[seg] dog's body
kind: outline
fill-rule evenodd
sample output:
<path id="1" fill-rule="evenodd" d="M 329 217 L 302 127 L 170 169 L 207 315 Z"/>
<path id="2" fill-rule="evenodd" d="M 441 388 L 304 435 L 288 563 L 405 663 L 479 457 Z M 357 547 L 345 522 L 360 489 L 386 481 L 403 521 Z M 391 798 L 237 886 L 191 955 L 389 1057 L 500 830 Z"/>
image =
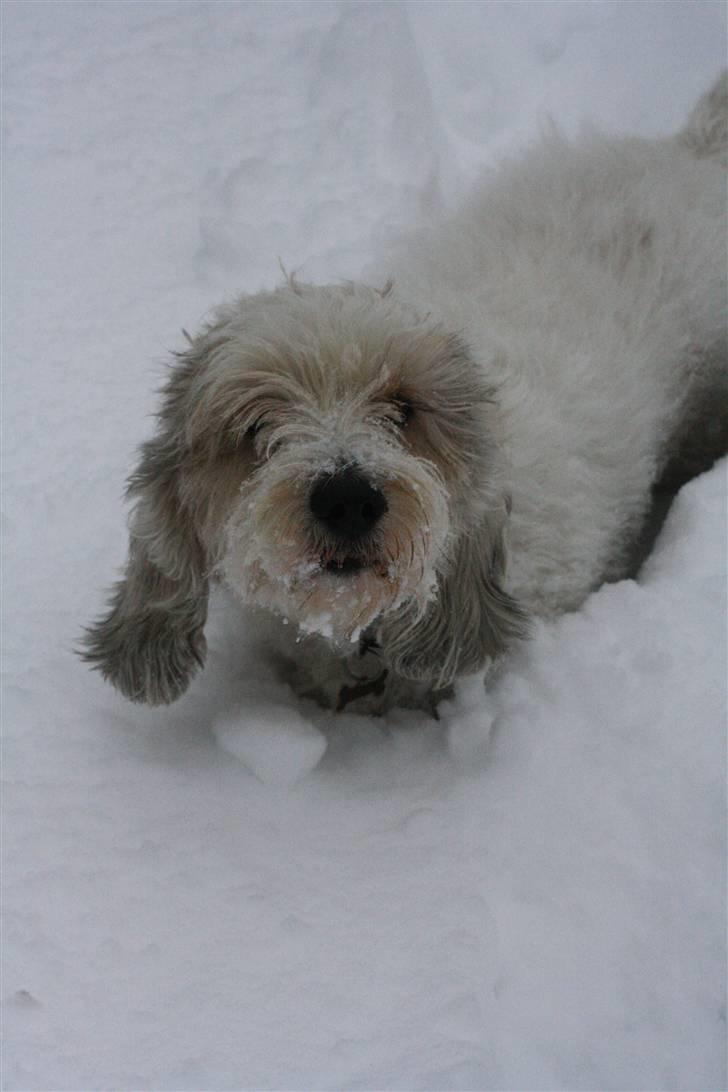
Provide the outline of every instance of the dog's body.
<path id="1" fill-rule="evenodd" d="M 511 497 L 508 584 L 519 601 L 537 614 L 576 607 L 599 583 L 622 574 L 625 555 L 644 519 L 652 486 L 695 428 L 704 429 L 721 405 L 715 398 L 723 391 L 723 430 L 728 409 L 728 345 L 726 339 L 726 269 L 725 178 L 713 163 L 695 161 L 667 141 L 588 139 L 573 147 L 554 135 L 526 158 L 505 170 L 448 223 L 414 240 L 390 272 L 401 295 L 428 304 L 448 328 L 460 331 L 478 359 L 488 361 L 488 378 L 498 390 L 504 492 Z M 705 435 L 702 442 L 711 447 L 716 437 Z"/>
<path id="2" fill-rule="evenodd" d="M 287 285 L 223 307 L 178 362 L 166 389 L 158 436 L 146 445 L 129 490 L 135 501 L 129 565 L 107 616 L 88 634 L 87 655 L 129 698 L 156 703 L 177 698 L 203 656 L 208 580 L 217 574 L 248 603 L 277 617 L 291 653 L 303 660 L 302 685 L 339 704 L 420 700 L 497 658 L 525 631 L 527 617 L 575 608 L 602 581 L 620 577 L 648 512 L 653 484 L 668 471 L 690 475 L 728 447 L 728 340 L 726 332 L 726 207 L 724 162 L 728 145 L 728 95 L 725 76 L 699 104 L 682 134 L 664 141 L 588 137 L 573 145 L 552 134 L 520 161 L 507 166 L 455 215 L 404 242 L 380 269 L 394 287 Z M 375 668 L 356 671 L 360 652 L 373 650 Z"/>

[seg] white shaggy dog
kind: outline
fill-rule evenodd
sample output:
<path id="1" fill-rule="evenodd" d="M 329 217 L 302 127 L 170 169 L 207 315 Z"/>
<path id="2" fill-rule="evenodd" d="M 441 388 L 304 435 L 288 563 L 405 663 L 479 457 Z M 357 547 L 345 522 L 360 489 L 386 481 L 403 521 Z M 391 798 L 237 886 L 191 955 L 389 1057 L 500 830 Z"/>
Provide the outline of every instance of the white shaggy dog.
<path id="1" fill-rule="evenodd" d="M 650 507 L 652 486 L 667 473 L 689 476 L 725 450 L 728 437 L 725 156 L 728 145 L 728 91 L 725 77 L 699 103 L 681 135 L 662 141 L 587 136 L 573 145 L 553 133 L 522 159 L 506 166 L 455 215 L 409 239 L 382 269 L 382 290 L 357 284 L 316 287 L 295 282 L 224 306 L 179 358 L 166 387 L 157 436 L 144 445 L 128 491 L 134 501 L 127 572 L 114 591 L 110 612 L 87 633 L 85 656 L 131 700 L 160 703 L 177 699 L 204 658 L 208 583 L 220 577 L 248 604 L 271 613 L 301 669 L 299 684 L 335 704 L 382 708 L 387 702 L 431 700 L 457 677 L 496 660 L 525 631 L 528 617 L 576 608 L 594 587 L 623 574 Z"/>

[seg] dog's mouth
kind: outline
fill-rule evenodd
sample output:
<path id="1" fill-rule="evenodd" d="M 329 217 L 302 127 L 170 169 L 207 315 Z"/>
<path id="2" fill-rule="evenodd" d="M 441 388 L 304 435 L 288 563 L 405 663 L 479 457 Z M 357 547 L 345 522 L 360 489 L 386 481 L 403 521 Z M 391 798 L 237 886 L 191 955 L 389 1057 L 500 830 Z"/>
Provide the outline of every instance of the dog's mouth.
<path id="1" fill-rule="evenodd" d="M 347 556 L 342 558 L 332 559 L 326 562 L 324 566 L 324 570 L 329 573 L 340 576 L 346 576 L 356 574 L 368 567 L 365 563 L 362 558 L 354 556 Z"/>
<path id="2" fill-rule="evenodd" d="M 319 567 L 320 572 L 342 578 L 353 578 L 359 575 L 370 574 L 378 578 L 388 580 L 392 577 L 391 565 L 376 553 L 357 552 L 357 553 L 333 555 L 325 554 L 320 558 Z"/>

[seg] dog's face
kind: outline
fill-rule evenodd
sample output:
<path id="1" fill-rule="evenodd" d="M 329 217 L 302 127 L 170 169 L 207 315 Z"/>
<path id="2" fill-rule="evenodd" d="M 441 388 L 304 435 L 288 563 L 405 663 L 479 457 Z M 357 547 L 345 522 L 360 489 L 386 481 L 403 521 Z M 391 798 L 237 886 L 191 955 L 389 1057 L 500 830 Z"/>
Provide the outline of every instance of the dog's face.
<path id="1" fill-rule="evenodd" d="M 219 575 L 244 601 L 273 610 L 306 632 L 317 632 L 342 645 L 373 625 L 393 664 L 402 674 L 448 681 L 462 668 L 473 669 L 498 650 L 503 635 L 515 629 L 514 612 L 495 580 L 502 568 L 503 501 L 495 483 L 495 430 L 493 393 L 459 338 L 397 301 L 390 292 L 355 286 L 313 288 L 289 282 L 284 288 L 225 306 L 179 359 L 166 388 L 158 435 L 145 445 L 129 491 L 136 500 L 126 578 L 117 587 L 110 614 L 89 632 L 87 656 L 130 698 L 154 702 L 174 700 L 203 656 L 208 576 Z"/>
<path id="2" fill-rule="evenodd" d="M 356 639 L 364 627 L 408 602 L 421 612 L 437 590 L 436 574 L 446 566 L 452 541 L 477 514 L 478 501 L 487 498 L 489 440 L 487 419 L 492 396 L 459 340 L 418 319 L 385 295 L 359 287 L 316 289 L 292 287 L 229 310 L 193 350 L 199 364 L 190 385 L 185 421 L 189 456 L 180 478 L 183 501 L 195 515 L 205 552 L 227 584 L 245 601 L 275 610 L 306 631 L 317 631 L 339 642 Z"/>

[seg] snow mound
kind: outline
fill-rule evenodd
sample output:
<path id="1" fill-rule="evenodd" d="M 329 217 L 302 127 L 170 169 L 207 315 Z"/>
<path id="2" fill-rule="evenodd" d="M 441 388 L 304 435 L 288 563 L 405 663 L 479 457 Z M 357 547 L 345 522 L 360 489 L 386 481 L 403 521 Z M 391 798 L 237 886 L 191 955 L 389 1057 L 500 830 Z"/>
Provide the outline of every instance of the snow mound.
<path id="1" fill-rule="evenodd" d="M 292 785 L 314 769 L 321 759 L 326 749 L 326 738 L 317 728 L 288 706 L 271 704 L 261 705 L 257 708 L 253 705 L 220 717 L 213 726 L 213 732 L 221 749 L 237 758 L 264 784 L 282 786 Z"/>

